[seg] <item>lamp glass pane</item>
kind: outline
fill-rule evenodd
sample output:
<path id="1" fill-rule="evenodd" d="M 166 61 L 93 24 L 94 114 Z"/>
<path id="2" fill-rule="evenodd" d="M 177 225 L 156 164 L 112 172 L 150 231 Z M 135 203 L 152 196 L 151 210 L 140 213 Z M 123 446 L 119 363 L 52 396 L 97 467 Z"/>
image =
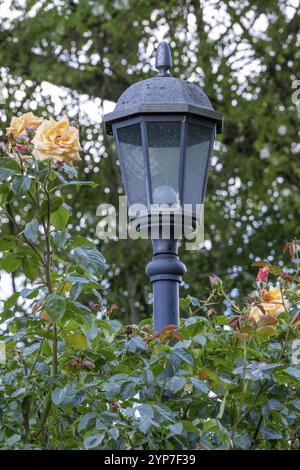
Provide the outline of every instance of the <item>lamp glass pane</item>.
<path id="1" fill-rule="evenodd" d="M 146 186 L 146 178 L 143 155 L 141 133 L 140 124 L 135 124 L 118 129 L 117 133 L 121 149 L 122 167 L 123 176 L 125 180 L 125 186 L 127 191 L 128 203 L 130 204 L 142 204 L 147 205 Z"/>
<path id="2" fill-rule="evenodd" d="M 207 127 L 187 122 L 187 130 L 185 156 L 184 171 L 183 194 L 183 204 L 199 204 L 203 202 L 206 185 L 211 144 L 214 134 L 214 128 Z"/>
<path id="3" fill-rule="evenodd" d="M 148 145 L 151 179 L 153 203 L 164 203 L 173 204 L 178 202 L 178 186 L 180 147 L 180 133 L 181 121 L 161 121 L 159 122 L 147 122 L 147 127 Z"/>

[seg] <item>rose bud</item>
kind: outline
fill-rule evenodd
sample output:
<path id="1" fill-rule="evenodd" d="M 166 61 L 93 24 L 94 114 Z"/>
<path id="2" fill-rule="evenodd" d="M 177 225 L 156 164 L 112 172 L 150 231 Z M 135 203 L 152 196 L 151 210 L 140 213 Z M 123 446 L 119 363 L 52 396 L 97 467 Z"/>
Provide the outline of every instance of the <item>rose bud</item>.
<path id="1" fill-rule="evenodd" d="M 215 309 L 211 308 L 207 311 L 207 316 L 210 320 L 211 319 L 217 315 L 217 311 Z"/>
<path id="2" fill-rule="evenodd" d="M 213 273 L 209 275 L 209 277 L 210 283 L 212 288 L 220 286 L 222 283 L 221 279 Z"/>
<path id="3" fill-rule="evenodd" d="M 130 334 L 135 330 L 139 330 L 138 329 L 137 325 L 133 324 L 129 325 L 125 325 L 124 330 L 125 333 L 129 335 Z"/>
<path id="4" fill-rule="evenodd" d="M 265 282 L 265 284 L 268 280 L 269 272 L 269 268 L 267 267 L 263 267 L 259 269 L 256 279 L 257 282 Z"/>
<path id="5" fill-rule="evenodd" d="M 27 145 L 21 144 L 14 146 L 14 151 L 16 151 L 18 153 L 22 154 L 26 154 L 30 152 L 30 150 Z"/>
<path id="6" fill-rule="evenodd" d="M 119 403 L 115 402 L 111 402 L 109 405 L 109 410 L 112 411 L 118 410 L 120 407 Z"/>
<path id="7" fill-rule="evenodd" d="M 92 304 L 91 309 L 92 311 L 97 312 L 101 310 L 101 305 L 99 304 Z"/>

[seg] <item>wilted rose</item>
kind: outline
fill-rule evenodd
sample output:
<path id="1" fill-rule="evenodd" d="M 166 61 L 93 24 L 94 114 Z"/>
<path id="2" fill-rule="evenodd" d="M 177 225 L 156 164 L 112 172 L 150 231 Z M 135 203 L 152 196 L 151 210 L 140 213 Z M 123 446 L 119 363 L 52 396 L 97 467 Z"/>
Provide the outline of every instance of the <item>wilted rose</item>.
<path id="1" fill-rule="evenodd" d="M 68 359 L 67 365 L 69 368 L 76 369 L 86 369 L 91 370 L 95 368 L 95 364 L 94 361 L 87 357 L 83 359 L 74 357 L 76 358 L 73 358 L 69 360 Z"/>
<path id="2" fill-rule="evenodd" d="M 71 126 L 68 119 L 65 117 L 56 122 L 53 118 L 44 121 L 38 129 L 35 136 L 32 141 L 34 147 L 33 154 L 36 159 L 41 160 L 52 160 L 55 162 L 63 162 L 71 166 L 72 166 L 74 161 L 80 160 L 79 152 L 81 149 L 79 139 L 79 130 Z"/>
<path id="3" fill-rule="evenodd" d="M 129 335 L 133 332 L 134 328 L 134 325 L 125 325 L 124 328 L 124 332 L 128 335 Z"/>
<path id="4" fill-rule="evenodd" d="M 96 304 L 92 304 L 91 309 L 92 311 L 97 312 L 101 310 L 101 308 L 102 308 L 100 304 L 94 303 Z"/>
<path id="5" fill-rule="evenodd" d="M 300 240 L 294 240 L 285 244 L 283 251 L 284 252 L 289 252 L 291 258 L 293 258 L 296 256 L 297 248 L 300 244 Z"/>
<path id="6" fill-rule="evenodd" d="M 40 316 L 41 320 L 48 323 L 51 323 L 52 321 L 51 317 L 49 316 L 46 310 L 42 310 Z"/>

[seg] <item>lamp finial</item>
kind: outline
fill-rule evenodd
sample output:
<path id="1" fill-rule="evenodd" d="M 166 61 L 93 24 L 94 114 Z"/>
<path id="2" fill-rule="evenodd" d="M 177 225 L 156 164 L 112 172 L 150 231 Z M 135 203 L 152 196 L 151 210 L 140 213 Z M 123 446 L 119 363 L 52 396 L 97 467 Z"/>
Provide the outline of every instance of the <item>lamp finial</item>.
<path id="1" fill-rule="evenodd" d="M 171 75 L 169 71 L 172 65 L 172 61 L 170 49 L 168 43 L 165 41 L 161 41 L 158 46 L 157 48 L 156 55 L 156 59 L 155 66 L 158 71 L 157 77 L 158 76 L 164 77 L 168 76 L 172 76 Z"/>

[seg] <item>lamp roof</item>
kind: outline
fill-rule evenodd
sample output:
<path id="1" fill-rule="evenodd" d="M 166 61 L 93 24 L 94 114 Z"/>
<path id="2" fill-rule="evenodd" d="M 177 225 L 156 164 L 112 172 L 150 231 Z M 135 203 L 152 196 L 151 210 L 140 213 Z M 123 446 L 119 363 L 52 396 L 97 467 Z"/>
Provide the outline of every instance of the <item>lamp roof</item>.
<path id="1" fill-rule="evenodd" d="M 120 97 L 113 112 L 109 113 L 104 116 L 104 121 L 108 135 L 112 133 L 112 124 L 118 121 L 124 120 L 138 115 L 147 114 L 187 114 L 211 120 L 216 122 L 218 133 L 222 132 L 223 114 L 214 110 L 213 106 L 202 88 L 194 83 L 182 80 L 171 76 L 169 70 L 171 66 L 171 57 L 169 47 L 166 42 L 162 41 L 158 46 L 156 60 L 156 67 L 159 71 L 157 76 L 137 82 L 124 91 Z"/>

